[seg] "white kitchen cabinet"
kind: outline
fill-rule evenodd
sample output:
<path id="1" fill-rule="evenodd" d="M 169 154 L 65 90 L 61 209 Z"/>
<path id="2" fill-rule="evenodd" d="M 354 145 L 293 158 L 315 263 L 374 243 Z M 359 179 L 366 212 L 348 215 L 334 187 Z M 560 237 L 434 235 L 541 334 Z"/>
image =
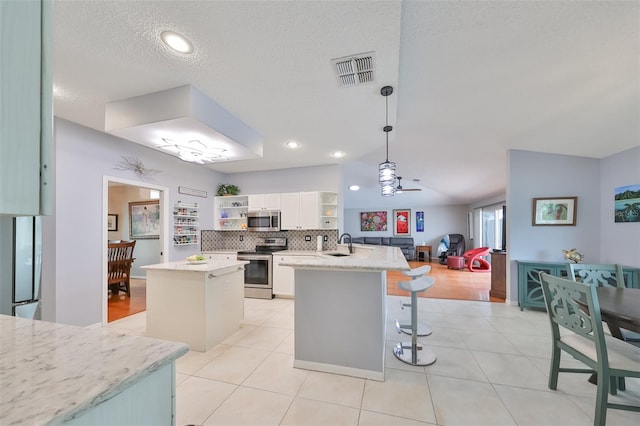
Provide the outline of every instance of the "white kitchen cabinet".
<path id="1" fill-rule="evenodd" d="M 211 261 L 215 263 L 221 263 L 237 259 L 237 251 L 230 251 L 228 252 L 203 252 L 203 256 L 207 257 Z"/>
<path id="2" fill-rule="evenodd" d="M 171 262 L 163 264 L 145 266 L 147 281 L 147 307 L 146 336 L 167 340 L 186 343 L 192 351 L 206 352 L 230 336 L 237 331 L 244 316 L 244 265 L 234 260 L 217 265 L 210 263 L 203 265 L 186 265 L 182 262 Z"/>
<path id="3" fill-rule="evenodd" d="M 320 229 L 338 229 L 338 197 L 337 193 L 329 192 L 319 192 L 319 199 Z"/>
<path id="4" fill-rule="evenodd" d="M 328 192 L 300 192 L 298 193 L 285 193 L 281 194 L 281 228 L 285 230 L 328 229 L 337 229 L 337 194 Z"/>
<path id="5" fill-rule="evenodd" d="M 219 196 L 214 198 L 214 215 L 215 219 L 214 226 L 214 230 L 247 230 L 248 196 L 244 195 L 242 196 Z"/>
<path id="6" fill-rule="evenodd" d="M 276 296 L 293 298 L 295 294 L 295 290 L 294 269 L 288 266 L 281 266 L 279 263 L 288 262 L 294 259 L 300 258 L 300 256 L 313 256 L 313 254 L 293 255 L 281 255 L 273 254 L 273 292 Z"/>
<path id="7" fill-rule="evenodd" d="M 275 193 L 273 194 L 260 194 L 248 195 L 248 211 L 258 211 L 263 210 L 267 211 L 280 210 L 281 206 L 280 201 L 280 193 Z"/>
<path id="8" fill-rule="evenodd" d="M 52 85 L 52 75 L 50 53 L 51 1 L 0 1 L 0 37 L 3 41 L 0 51 L 0 143 L 0 214 L 17 215 L 52 214 L 53 185 L 51 180 L 53 176 Z"/>

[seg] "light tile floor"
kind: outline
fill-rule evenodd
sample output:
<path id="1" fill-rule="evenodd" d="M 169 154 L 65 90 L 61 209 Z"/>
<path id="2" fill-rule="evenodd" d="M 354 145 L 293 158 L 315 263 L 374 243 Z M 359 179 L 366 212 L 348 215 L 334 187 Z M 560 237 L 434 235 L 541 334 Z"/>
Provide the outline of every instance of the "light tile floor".
<path id="1" fill-rule="evenodd" d="M 245 299 L 245 321 L 236 333 L 206 353 L 191 351 L 177 361 L 177 425 L 466 425 L 593 425 L 596 386 L 587 382 L 587 375 L 561 373 L 557 391 L 548 390 L 547 382 L 550 353 L 550 331 L 546 313 L 498 303 L 419 298 L 419 318 L 433 326 L 433 335 L 419 339 L 437 353 L 438 358 L 434 365 L 417 368 L 398 361 L 391 352 L 396 342 L 410 340 L 409 336 L 397 334 L 394 326 L 396 318 L 406 319 L 410 312 L 401 309 L 401 302 L 409 298 L 388 295 L 388 320 L 385 382 L 381 382 L 293 368 L 293 299 Z M 109 327 L 140 335 L 145 331 L 145 312 L 109 324 Z M 610 409 L 607 415 L 607 425 L 640 425 L 640 414 Z M 640 402 L 640 379 L 627 379 L 627 389 L 610 400 Z M 582 365 L 563 353 L 563 364 Z"/>

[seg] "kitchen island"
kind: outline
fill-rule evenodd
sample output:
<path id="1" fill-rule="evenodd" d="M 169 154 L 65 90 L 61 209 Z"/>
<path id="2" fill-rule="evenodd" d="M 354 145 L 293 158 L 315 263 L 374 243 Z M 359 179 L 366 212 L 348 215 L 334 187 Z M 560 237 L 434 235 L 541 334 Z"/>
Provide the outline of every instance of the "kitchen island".
<path id="1" fill-rule="evenodd" d="M 353 245 L 354 253 L 349 255 L 346 246 L 339 246 L 338 253 L 321 252 L 313 256 L 303 256 L 281 264 L 295 269 L 295 344 L 294 367 L 384 381 L 384 369 L 386 330 L 386 270 L 411 270 L 400 249 L 396 247 Z"/>
<path id="2" fill-rule="evenodd" d="M 238 330 L 244 315 L 244 267 L 245 261 L 238 261 L 233 258 L 215 261 L 211 260 L 198 264 L 190 264 L 186 261 L 172 262 L 145 266 L 147 279 L 147 307 L 146 320 L 147 324 L 146 335 L 159 338 L 187 343 L 191 350 L 205 352 Z"/>
<path id="3" fill-rule="evenodd" d="M 124 334 L 106 328 L 94 329 L 0 315 L 0 425 L 78 424 L 175 424 L 175 360 L 187 352 L 188 348 L 184 344 Z"/>

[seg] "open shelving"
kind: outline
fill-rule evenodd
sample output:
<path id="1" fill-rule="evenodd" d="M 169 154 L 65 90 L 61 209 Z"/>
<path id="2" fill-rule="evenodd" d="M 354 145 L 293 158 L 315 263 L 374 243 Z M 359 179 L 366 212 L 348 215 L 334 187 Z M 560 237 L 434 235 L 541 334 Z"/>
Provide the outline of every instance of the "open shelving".
<path id="1" fill-rule="evenodd" d="M 183 203 L 179 201 L 174 205 L 173 216 L 173 245 L 192 245 L 199 244 L 199 209 L 197 203 L 190 204 L 188 203 Z"/>

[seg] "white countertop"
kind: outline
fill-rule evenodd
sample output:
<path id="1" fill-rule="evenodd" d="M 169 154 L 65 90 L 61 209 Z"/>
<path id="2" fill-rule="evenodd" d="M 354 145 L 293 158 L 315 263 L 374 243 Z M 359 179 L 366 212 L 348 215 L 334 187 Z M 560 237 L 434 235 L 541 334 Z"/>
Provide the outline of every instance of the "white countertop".
<path id="1" fill-rule="evenodd" d="M 186 344 L 124 334 L 106 328 L 90 329 L 67 325 L 0 315 L 0 425 L 62 423 L 114 396 L 158 369 L 185 354 L 189 350 Z"/>
<path id="2" fill-rule="evenodd" d="M 231 269 L 241 267 L 249 262 L 232 259 L 230 260 L 226 260 L 218 261 L 210 260 L 205 263 L 199 264 L 190 264 L 185 260 L 181 261 L 161 263 L 162 264 L 146 265 L 141 267 L 142 269 L 157 270 L 182 271 L 205 272 L 211 272 L 215 271 L 219 273 L 226 273 L 225 269 Z"/>
<path id="3" fill-rule="evenodd" d="M 347 254 L 348 250 L 346 245 L 338 245 L 338 250 L 319 252 L 314 252 L 316 256 L 300 256 L 289 261 L 280 263 L 280 265 L 304 269 L 347 270 L 375 271 L 398 270 L 411 270 L 402 251 L 397 247 L 353 244 L 353 253 L 348 256 L 338 257 L 331 256 L 330 253 L 340 252 Z M 281 254 L 284 252 L 277 252 Z"/>

